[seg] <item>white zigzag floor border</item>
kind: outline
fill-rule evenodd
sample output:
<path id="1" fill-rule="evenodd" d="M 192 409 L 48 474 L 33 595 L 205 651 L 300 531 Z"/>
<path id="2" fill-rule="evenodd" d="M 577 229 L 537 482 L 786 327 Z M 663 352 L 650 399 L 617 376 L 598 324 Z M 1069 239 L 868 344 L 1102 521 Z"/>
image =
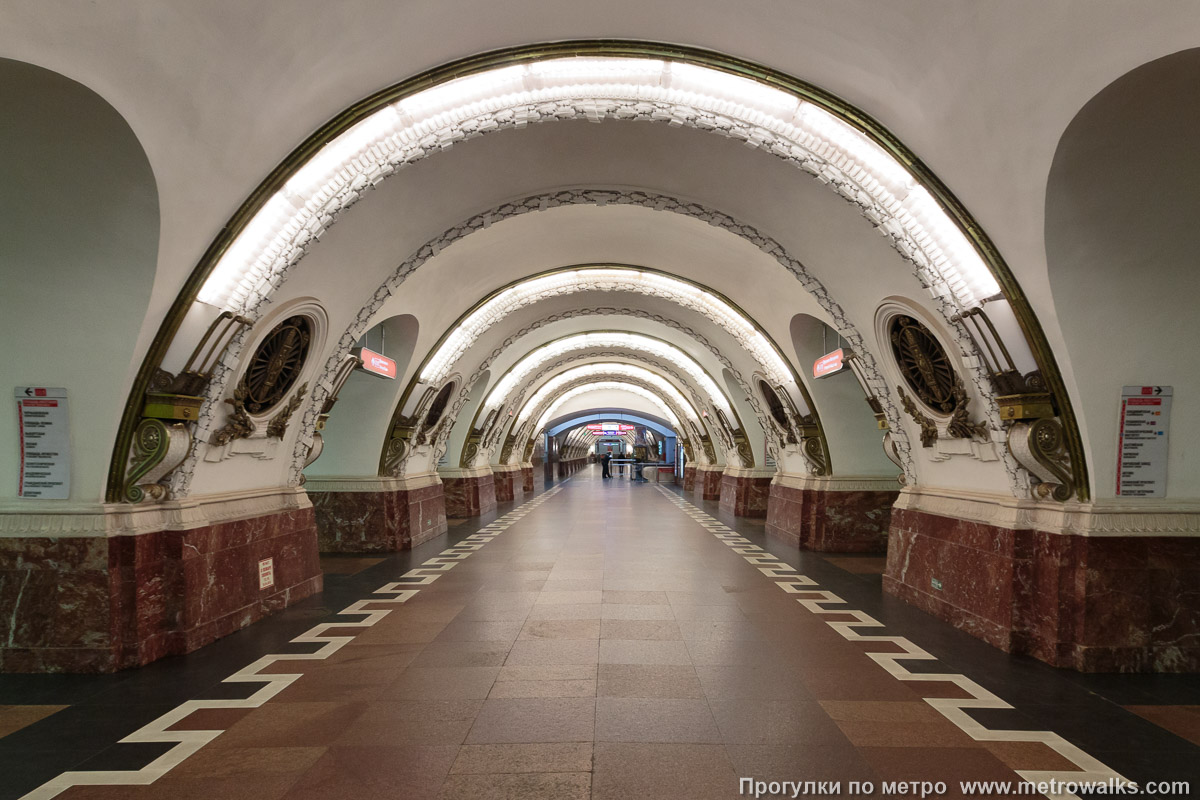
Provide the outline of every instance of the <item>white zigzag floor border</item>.
<path id="1" fill-rule="evenodd" d="M 264 685 L 245 699 L 188 700 L 122 739 L 117 743 L 175 743 L 173 747 L 139 770 L 93 771 L 70 771 L 62 773 L 23 796 L 20 800 L 50 800 L 73 786 L 112 785 L 150 785 L 220 735 L 225 730 L 167 730 L 195 711 L 209 709 L 259 708 L 300 678 L 304 673 L 262 674 L 262 670 L 278 662 L 324 660 L 353 640 L 356 635 L 326 635 L 332 629 L 372 627 L 391 612 L 391 608 L 367 608 L 375 604 L 402 604 L 494 538 L 562 490 L 565 480 L 534 499 L 508 512 L 446 550 L 374 591 L 372 596 L 361 599 L 342 610 L 338 615 L 362 615 L 356 620 L 320 623 L 292 639 L 291 643 L 316 643 L 321 645 L 313 653 L 285 653 L 265 655 L 222 681 L 226 683 L 260 682 Z"/>
<path id="2" fill-rule="evenodd" d="M 654 487 L 672 503 L 769 578 L 786 593 L 800 595 L 796 601 L 814 614 L 844 615 L 850 619 L 825 620 L 828 625 L 849 641 L 886 643 L 901 648 L 902 652 L 869 652 L 865 654 L 896 679 L 902 681 L 942 682 L 955 685 L 970 696 L 966 698 L 924 698 L 926 702 L 976 741 L 1042 743 L 1078 767 L 1079 771 L 1045 770 L 1013 770 L 1023 779 L 1032 783 L 1102 783 L 1110 779 L 1130 785 L 1134 783 L 1053 731 L 988 729 L 971 717 L 965 709 L 1010 709 L 1014 707 L 966 676 L 954 673 L 913 673 L 899 663 L 906 660 L 937 661 L 936 657 L 902 636 L 860 634 L 858 628 L 882 628 L 886 627 L 863 611 L 846 608 L 825 608 L 826 604 L 846 604 L 844 600 L 763 549 L 678 495 L 660 486 Z M 1080 800 L 1076 794 L 1045 794 L 1052 800 Z"/>

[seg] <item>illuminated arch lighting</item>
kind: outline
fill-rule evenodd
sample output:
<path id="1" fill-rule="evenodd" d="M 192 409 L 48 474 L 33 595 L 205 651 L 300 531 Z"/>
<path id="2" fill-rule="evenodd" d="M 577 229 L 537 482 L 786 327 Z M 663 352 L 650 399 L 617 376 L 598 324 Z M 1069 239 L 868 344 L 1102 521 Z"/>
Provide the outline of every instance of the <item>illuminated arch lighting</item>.
<path id="1" fill-rule="evenodd" d="M 670 402 L 683 411 L 688 418 L 699 425 L 700 416 L 688 399 L 663 377 L 645 368 L 629 364 L 616 362 L 601 362 L 588 364 L 567 370 L 556 375 L 544 383 L 522 407 L 518 413 L 515 422 L 518 427 L 525 423 L 535 410 L 551 398 L 565 386 L 578 380 L 594 376 L 633 378 L 654 387 L 661 393 L 663 399 Z"/>
<path id="2" fill-rule="evenodd" d="M 739 139 L 792 162 L 856 204 L 903 256 L 913 262 L 933 293 L 967 307 L 1000 291 L 994 277 L 956 223 L 901 162 L 865 134 L 830 111 L 783 89 L 709 66 L 667 59 L 626 56 L 572 56 L 486 69 L 419 90 L 371 114 L 318 149 L 252 217 L 215 266 L 198 293 L 199 301 L 233 311 L 247 311 L 269 294 L 278 279 L 333 222 L 339 212 L 398 169 L 469 137 L 549 119 L 637 119 L 691 126 Z"/>
<path id="3" fill-rule="evenodd" d="M 675 413 L 660 396 L 638 385 L 618 380 L 605 380 L 586 384 L 564 391 L 561 396 L 555 398 L 539 418 L 537 425 L 533 428 L 533 432 L 540 430 L 559 408 L 571 399 L 590 392 L 610 390 L 624 391 L 638 396 L 648 401 L 656 407 L 678 433 L 683 430 Z"/>
<path id="4" fill-rule="evenodd" d="M 457 361 L 489 328 L 517 310 L 546 298 L 585 291 L 626 291 L 664 299 L 694 310 L 725 330 L 747 349 L 773 381 L 786 385 L 794 382 L 790 369 L 771 343 L 752 321 L 721 298 L 687 281 L 670 276 L 628 267 L 607 267 L 601 266 L 559 271 L 524 281 L 501 291 L 473 311 L 455 327 L 425 364 L 420 375 L 421 383 L 437 383 L 446 376 Z"/>
<path id="5" fill-rule="evenodd" d="M 695 381 L 715 406 L 732 419 L 733 413 L 729 401 L 703 367 L 679 348 L 660 339 L 640 334 L 620 332 L 591 332 L 566 337 L 533 350 L 514 365 L 491 390 L 479 412 L 484 419 L 491 411 L 502 407 L 514 390 L 531 374 L 548 361 L 572 351 L 594 348 L 622 348 L 640 351 L 665 359 L 678 367 Z"/>

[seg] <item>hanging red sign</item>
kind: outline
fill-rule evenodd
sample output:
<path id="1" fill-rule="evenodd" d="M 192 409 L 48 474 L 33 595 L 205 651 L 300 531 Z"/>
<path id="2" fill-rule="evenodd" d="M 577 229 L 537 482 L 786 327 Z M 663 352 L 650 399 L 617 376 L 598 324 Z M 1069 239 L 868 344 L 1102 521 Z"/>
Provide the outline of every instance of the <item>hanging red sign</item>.
<path id="1" fill-rule="evenodd" d="M 377 376 L 389 379 L 395 379 L 397 375 L 396 361 L 363 347 L 355 351 L 362 363 L 360 369 Z"/>
<path id="2" fill-rule="evenodd" d="M 845 368 L 844 355 L 844 350 L 840 348 L 823 356 L 815 361 L 813 369 L 813 378 L 820 378 L 840 372 Z"/>

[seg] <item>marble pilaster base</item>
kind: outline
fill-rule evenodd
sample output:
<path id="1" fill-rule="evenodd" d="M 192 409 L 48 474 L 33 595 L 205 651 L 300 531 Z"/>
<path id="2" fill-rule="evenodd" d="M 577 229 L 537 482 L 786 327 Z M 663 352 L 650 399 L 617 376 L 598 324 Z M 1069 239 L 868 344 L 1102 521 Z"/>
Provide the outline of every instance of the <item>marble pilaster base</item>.
<path id="1" fill-rule="evenodd" d="M 727 473 L 721 476 L 719 499 L 721 509 L 736 516 L 763 518 L 767 516 L 771 477 L 763 475 L 736 475 Z"/>
<path id="2" fill-rule="evenodd" d="M 683 490 L 686 492 L 694 492 L 696 484 L 696 468 L 693 466 L 685 465 L 683 472 Z"/>
<path id="3" fill-rule="evenodd" d="M 338 490 L 331 488 L 323 491 L 316 488 L 324 481 L 310 481 L 310 495 L 316 515 L 320 552 L 369 553 L 393 552 L 412 548 L 447 531 L 446 508 L 442 484 L 434 479 L 424 485 L 407 486 L 400 482 L 381 478 L 379 491 Z"/>
<path id="4" fill-rule="evenodd" d="M 466 518 L 478 516 L 495 510 L 497 505 L 494 476 L 490 471 L 484 474 L 455 476 L 442 475 L 445 498 L 446 516 L 453 518 Z"/>
<path id="5" fill-rule="evenodd" d="M 1087 672 L 1200 672 L 1200 538 L 1183 536 L 1098 536 L 1004 527 L 895 507 L 891 520 L 884 590 L 1008 652 L 1030 655 L 1052 665 Z"/>
<path id="6" fill-rule="evenodd" d="M 533 466 L 523 466 L 521 469 L 521 476 L 523 492 L 528 495 L 535 491 L 535 471 Z"/>
<path id="7" fill-rule="evenodd" d="M 701 466 L 696 468 L 693 490 L 694 494 L 698 499 L 708 501 L 716 501 L 720 499 L 723 471 L 721 467 L 715 466 Z"/>
<path id="8" fill-rule="evenodd" d="M 520 469 L 508 469 L 500 468 L 493 471 L 495 497 L 497 502 L 503 502 L 520 501 L 524 499 L 525 494 L 523 474 Z"/>
<path id="9" fill-rule="evenodd" d="M 801 549 L 824 552 L 861 553 L 881 553 L 886 551 L 891 510 L 899 490 L 830 490 L 789 486 L 777 480 L 771 483 L 767 514 L 766 532 Z"/>
<path id="10" fill-rule="evenodd" d="M 108 672 L 149 663 L 165 656 L 187 653 L 322 590 L 322 575 L 318 561 L 315 519 L 311 508 L 301 508 L 247 519 L 217 523 L 186 530 L 69 538 L 0 538 L 0 605 L 5 611 L 0 622 L 0 670 L 7 672 Z M 273 559 L 274 586 L 259 589 L 259 561 Z"/>

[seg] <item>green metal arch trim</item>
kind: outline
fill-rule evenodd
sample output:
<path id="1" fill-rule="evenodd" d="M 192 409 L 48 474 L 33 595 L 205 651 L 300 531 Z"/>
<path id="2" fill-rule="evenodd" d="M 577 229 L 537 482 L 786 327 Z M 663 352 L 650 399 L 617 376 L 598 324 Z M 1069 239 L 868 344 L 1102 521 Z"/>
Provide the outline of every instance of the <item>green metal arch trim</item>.
<path id="1" fill-rule="evenodd" d="M 106 495 L 108 502 L 120 502 L 126 465 L 134 431 L 139 421 L 143 399 L 155 370 L 159 367 L 205 281 L 241 231 L 267 202 L 321 147 L 378 110 L 408 96 L 447 81 L 501 67 L 571 56 L 652 58 L 672 60 L 710 68 L 759 81 L 818 105 L 856 127 L 899 161 L 928 190 L 975 247 L 1012 308 L 1058 406 L 1072 463 L 1077 498 L 1087 501 L 1090 491 L 1082 439 L 1066 386 L 1042 326 L 1012 272 L 990 238 L 966 208 L 932 170 L 876 119 L 831 93 L 782 72 L 751 61 L 700 48 L 647 41 L 604 39 L 581 39 L 510 47 L 466 57 L 413 76 L 356 102 L 326 122 L 284 158 L 250 194 L 209 245 L 169 309 L 135 377 L 122 416 L 110 464 Z"/>

